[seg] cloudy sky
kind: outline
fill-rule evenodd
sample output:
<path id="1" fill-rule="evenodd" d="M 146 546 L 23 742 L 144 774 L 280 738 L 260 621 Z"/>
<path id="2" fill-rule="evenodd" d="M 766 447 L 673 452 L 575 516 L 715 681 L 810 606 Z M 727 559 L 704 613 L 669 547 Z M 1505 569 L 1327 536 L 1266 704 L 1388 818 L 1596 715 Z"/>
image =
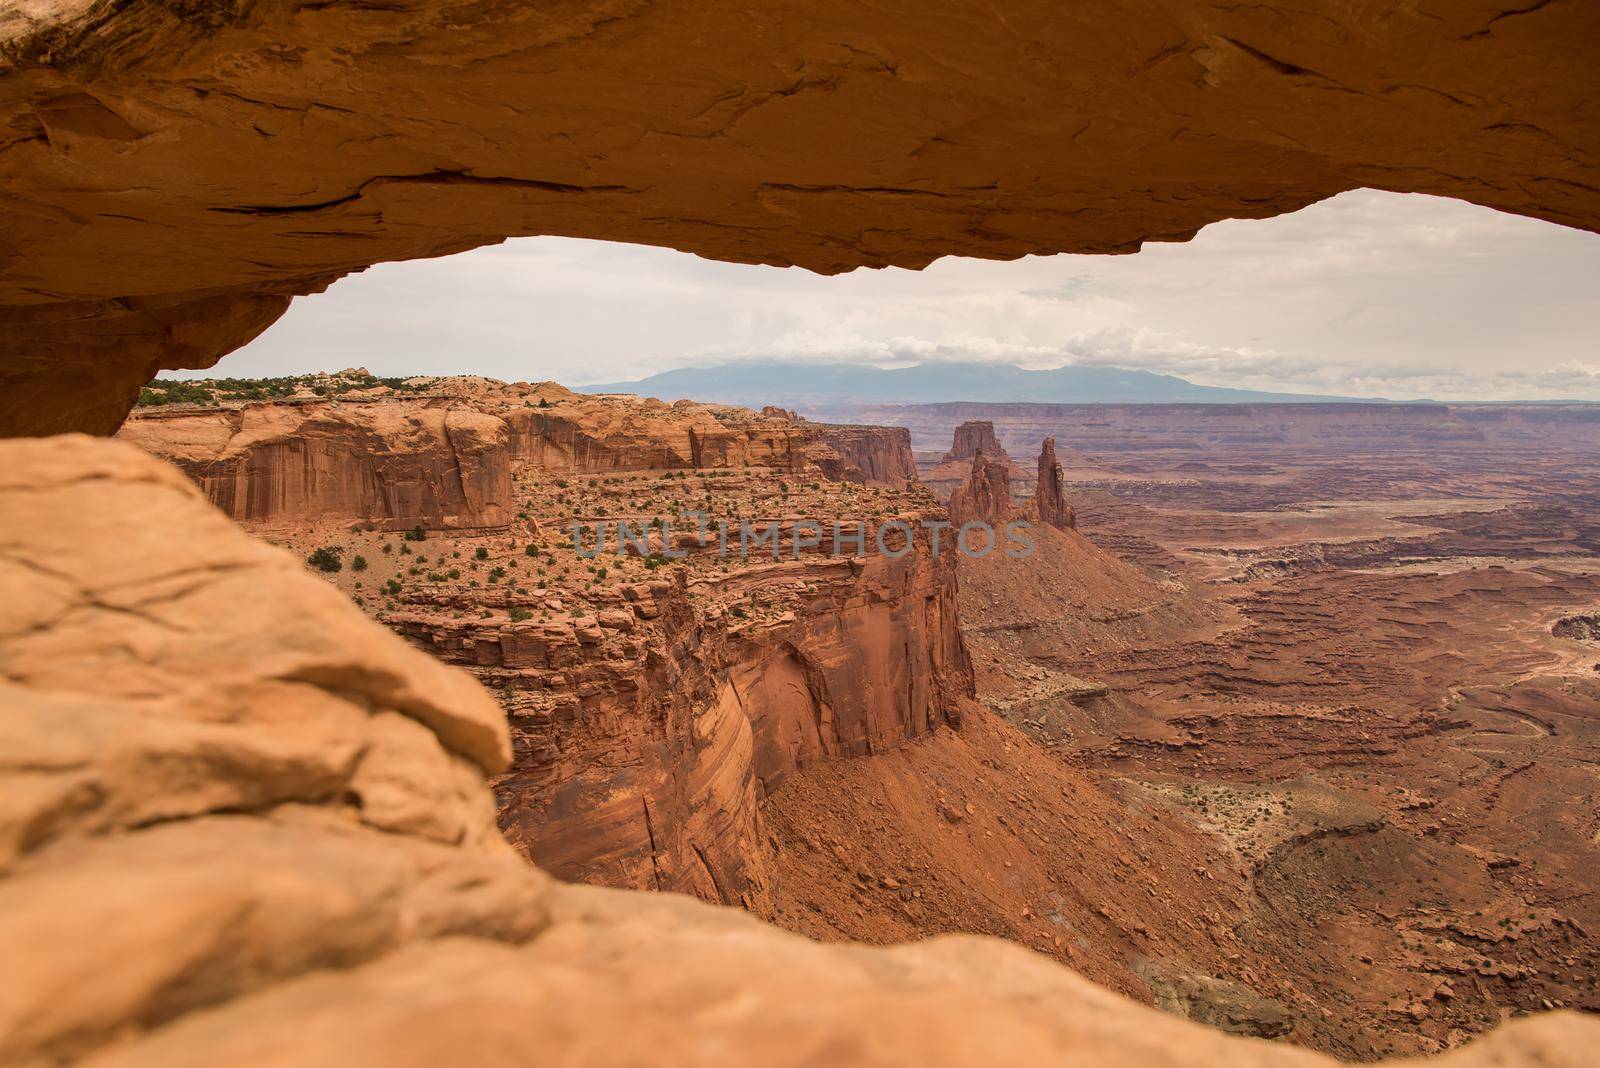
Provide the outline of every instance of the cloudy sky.
<path id="1" fill-rule="evenodd" d="M 797 270 L 716 263 L 668 250 L 558 238 L 521 239 L 443 259 L 380 265 L 338 283 L 323 295 L 300 298 L 278 325 L 207 373 L 249 376 L 365 366 L 375 374 L 474 372 L 511 380 L 556 379 L 572 385 L 631 379 L 664 369 L 750 359 L 841 360 L 891 366 L 928 360 L 996 361 L 1043 369 L 1069 363 L 1145 368 L 1212 385 L 1394 398 L 1600 400 L 1600 237 L 1439 198 L 1359 190 L 1270 221 L 1221 221 L 1187 244 L 1151 244 L 1139 255 L 1035 257 L 1008 263 L 946 258 L 921 272 L 864 270 L 828 279 Z"/>

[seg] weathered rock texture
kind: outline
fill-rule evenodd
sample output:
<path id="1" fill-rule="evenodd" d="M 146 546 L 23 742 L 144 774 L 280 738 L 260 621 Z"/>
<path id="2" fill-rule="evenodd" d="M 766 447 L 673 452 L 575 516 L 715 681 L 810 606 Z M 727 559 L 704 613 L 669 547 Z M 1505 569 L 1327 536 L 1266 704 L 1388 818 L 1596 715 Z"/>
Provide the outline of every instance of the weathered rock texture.
<path id="1" fill-rule="evenodd" d="M 1062 469 L 1056 458 L 1054 437 L 1045 437 L 1038 460 L 1038 479 L 1033 500 L 1033 509 L 1039 521 L 1061 529 L 1073 529 L 1076 524 L 1074 512 L 1065 499 Z"/>
<path id="2" fill-rule="evenodd" d="M 501 827 L 539 865 L 562 878 L 612 886 L 677 890 L 726 904 L 760 905 L 769 893 L 759 808 L 794 769 L 820 760 L 886 751 L 958 720 L 961 702 L 971 696 L 971 671 L 956 619 L 954 557 L 931 558 L 925 542 L 907 557 L 786 562 L 743 569 L 728 578 L 708 577 L 682 589 L 661 582 L 626 591 L 634 598 L 572 625 L 562 622 L 438 629 L 421 620 L 410 631 L 446 660 L 470 664 L 486 683 L 506 688 L 518 753 L 511 772 L 495 785 L 502 802 Z M 728 604 L 748 603 L 751 593 L 784 600 L 767 618 L 746 624 L 728 616 Z"/>
<path id="3" fill-rule="evenodd" d="M 309 521 L 364 522 L 392 531 L 414 527 L 469 529 L 505 528 L 512 513 L 512 436 L 505 421 L 467 406 L 389 401 L 367 405 L 359 402 L 263 403 L 230 409 L 144 413 L 126 423 L 119 435 L 152 453 L 174 462 L 199 484 L 210 501 L 238 521 L 266 527 Z"/>
<path id="4" fill-rule="evenodd" d="M 995 436 L 994 423 L 985 420 L 963 422 L 955 428 L 951 449 L 944 455 L 942 462 L 973 459 L 980 452 L 988 454 L 992 458 L 1009 458 Z"/>
<path id="5" fill-rule="evenodd" d="M 1008 465 L 999 461 L 992 461 L 986 453 L 980 451 L 971 457 L 971 467 L 968 481 L 954 490 L 949 501 L 949 510 L 952 522 L 958 527 L 971 522 L 998 524 L 1010 517 L 1012 510 Z"/>
<path id="6" fill-rule="evenodd" d="M 820 472 L 833 479 L 902 488 L 916 477 L 907 431 L 880 427 L 841 427 L 753 413 L 741 408 L 620 396 L 584 396 L 549 382 L 533 385 L 466 377 L 440 379 L 400 394 L 380 385 L 334 399 L 308 396 L 214 407 L 139 408 L 118 435 L 181 467 L 200 484 L 211 501 L 235 519 L 263 530 L 310 522 L 372 523 L 381 529 L 505 529 L 514 510 L 512 481 L 515 471 L 584 474 L 621 471 L 762 468 L 795 475 Z"/>
<path id="7" fill-rule="evenodd" d="M 820 946 L 738 914 L 671 897 L 557 886 L 515 856 L 493 831 L 483 773 L 505 766 L 508 734 L 493 702 L 468 676 L 404 645 L 279 551 L 249 538 L 209 506 L 183 475 L 123 444 L 61 438 L 0 448 L 0 684 L 8 714 L 0 720 L 0 975 L 0 1064 L 285 1066 L 581 1063 L 772 1064 L 958 1065 L 997 1055 L 1013 1065 L 1323 1067 L 1334 1062 L 1299 1050 L 1242 1040 L 1138 1006 L 1022 949 L 989 939 L 954 937 L 891 950 Z M 1564 1012 L 1516 1024 L 1432 1064 L 1455 1068 L 1525 1063 L 1580 1068 L 1600 1038 L 1594 1021 Z"/>
<path id="8" fill-rule="evenodd" d="M 817 442 L 811 449 L 811 458 L 828 477 L 840 481 L 850 481 L 901 488 L 918 478 L 908 430 L 892 427 L 830 424 L 808 424 Z"/>
<path id="9" fill-rule="evenodd" d="M 204 366 L 262 329 L 297 295 L 378 261 L 450 253 L 515 235 L 560 234 L 666 245 L 715 258 L 839 271 L 863 265 L 919 267 L 940 256 L 1132 251 L 1144 240 L 1183 240 L 1218 218 L 1272 216 L 1358 186 L 1442 194 L 1588 229 L 1600 228 L 1600 131 L 1591 108 L 1600 91 L 1600 8 L 1584 2 L 1357 7 L 1325 0 L 1305 6 L 1160 0 L 1073 7 L 1019 0 L 988 8 L 947 0 L 902 11 L 784 0 L 755 18 L 728 0 L 579 0 L 552 8 L 495 0 L 416 0 L 384 8 L 251 2 L 224 8 L 64 0 L 11 6 L 0 14 L 0 176 L 5 192 L 0 427 L 12 435 L 73 427 L 109 432 L 156 368 Z"/>

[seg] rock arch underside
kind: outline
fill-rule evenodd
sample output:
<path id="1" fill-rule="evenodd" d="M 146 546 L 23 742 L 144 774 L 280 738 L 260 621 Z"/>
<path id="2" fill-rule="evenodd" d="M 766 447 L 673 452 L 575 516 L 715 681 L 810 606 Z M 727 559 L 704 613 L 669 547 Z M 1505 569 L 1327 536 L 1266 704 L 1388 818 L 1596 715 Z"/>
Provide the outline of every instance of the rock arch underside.
<path id="1" fill-rule="evenodd" d="M 1237 3 L 919 3 L 410 0 L 353 3 L 12 0 L 0 5 L 0 436 L 113 432 L 158 369 L 207 367 L 272 324 L 292 300 L 378 262 L 452 253 L 519 235 L 568 235 L 669 246 L 714 258 L 823 271 L 1059 252 L 1127 253 L 1231 217 L 1269 217 L 1358 186 L 1436 194 L 1600 231 L 1600 7 L 1585 0 Z M 837 1064 L 1330 1065 L 1321 1054 L 1227 1035 L 1135 1004 L 1015 945 L 964 936 L 893 948 L 818 945 L 729 910 L 662 895 L 558 885 L 509 850 L 485 779 L 505 770 L 511 746 L 503 713 L 477 682 L 390 634 L 283 553 L 251 538 L 209 506 L 189 479 L 126 444 L 69 436 L 0 443 L 0 976 L 0 1064 Z M 1513 1022 L 1437 1061 L 1442 1065 L 1592 1065 L 1600 1024 L 1568 1011 Z"/>
<path id="2" fill-rule="evenodd" d="M 1600 9 L 1579 0 L 1272 4 L 1149 2 L 859 5 L 787 0 L 752 10 L 723 2 L 407 0 L 378 4 L 13 0 L 0 10 L 0 182 L 6 191 L 0 290 L 0 431 L 114 430 L 141 384 L 161 368 L 205 368 L 273 323 L 291 299 L 379 261 L 448 254 L 516 235 L 559 234 L 670 246 L 709 257 L 833 272 L 890 265 L 921 267 L 939 256 L 1134 252 L 1144 241 L 1183 240 L 1219 218 L 1274 216 L 1357 186 L 1440 194 L 1592 230 L 1600 227 Z"/>

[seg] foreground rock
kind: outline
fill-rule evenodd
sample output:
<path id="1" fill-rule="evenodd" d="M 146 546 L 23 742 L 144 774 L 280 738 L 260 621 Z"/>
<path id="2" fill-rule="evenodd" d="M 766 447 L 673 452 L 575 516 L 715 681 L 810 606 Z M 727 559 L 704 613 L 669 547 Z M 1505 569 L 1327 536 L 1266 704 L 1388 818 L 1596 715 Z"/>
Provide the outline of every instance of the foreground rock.
<path id="1" fill-rule="evenodd" d="M 0 433 L 114 429 L 143 383 L 160 367 L 204 367 L 264 329 L 301 295 L 375 262 L 455 252 L 518 234 L 559 234 L 669 246 L 720 259 L 840 271 L 862 266 L 921 267 L 939 256 L 1132 251 L 1144 240 L 1183 240 L 1216 219 L 1272 216 L 1359 186 L 1447 195 L 1584 228 L 1600 227 L 1600 143 L 1588 106 L 1600 89 L 1593 52 L 1600 16 L 1593 4 L 1467 5 L 1370 13 L 1340 4 L 1118 3 L 1065 11 L 1058 4 L 1013 0 L 994 9 L 942 2 L 905 19 L 842 3 L 782 2 L 756 19 L 731 2 L 578 3 L 536 13 L 508 0 L 463 5 L 421 0 L 378 20 L 364 7 L 251 4 L 213 19 L 159 6 L 64 0 L 11 6 L 0 15 L 0 120 L 8 263 L 0 294 Z M 701 64 L 678 63 L 715 38 L 720 46 Z"/>
<path id="2" fill-rule="evenodd" d="M 1135 1005 L 1021 949 L 988 939 L 953 938 L 888 950 L 818 946 L 735 913 L 669 897 L 556 886 L 514 855 L 492 830 L 484 773 L 505 766 L 508 736 L 492 700 L 467 676 L 406 647 L 281 552 L 249 538 L 209 506 L 181 474 L 123 444 L 60 438 L 0 447 L 0 665 L 7 709 L 0 769 L 0 973 L 0 1063 L 115 1066 L 584 1063 L 957 1065 L 995 1054 L 1014 1064 L 1319 1066 L 1333 1063 L 1314 1054 L 1230 1037 Z M 1435 1064 L 1451 1068 L 1525 1063 L 1579 1068 L 1600 1036 L 1593 1021 L 1564 1013 L 1515 1024 Z"/>

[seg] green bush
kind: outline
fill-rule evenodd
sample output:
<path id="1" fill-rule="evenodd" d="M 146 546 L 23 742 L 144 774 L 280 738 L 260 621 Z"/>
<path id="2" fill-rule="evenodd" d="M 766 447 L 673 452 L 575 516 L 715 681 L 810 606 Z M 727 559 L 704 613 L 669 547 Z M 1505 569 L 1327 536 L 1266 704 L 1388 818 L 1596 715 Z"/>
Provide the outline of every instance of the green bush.
<path id="1" fill-rule="evenodd" d="M 420 523 L 404 533 L 405 540 L 419 542 L 427 540 L 427 532 L 424 526 Z"/>
<path id="2" fill-rule="evenodd" d="M 482 561 L 483 560 L 488 560 L 489 554 L 487 547 L 479 546 L 474 553 L 475 559 Z"/>
<path id="3" fill-rule="evenodd" d="M 354 556 L 351 562 L 352 571 L 359 572 L 365 571 L 368 567 L 368 562 L 364 556 L 359 554 Z"/>
<path id="4" fill-rule="evenodd" d="M 509 611 L 511 622 L 521 622 L 530 619 L 532 615 L 531 611 L 521 606 L 512 606 Z"/>
<path id="5" fill-rule="evenodd" d="M 317 570 L 327 573 L 333 573 L 341 570 L 340 550 L 332 547 L 322 547 L 313 551 L 307 558 L 308 565 Z"/>

